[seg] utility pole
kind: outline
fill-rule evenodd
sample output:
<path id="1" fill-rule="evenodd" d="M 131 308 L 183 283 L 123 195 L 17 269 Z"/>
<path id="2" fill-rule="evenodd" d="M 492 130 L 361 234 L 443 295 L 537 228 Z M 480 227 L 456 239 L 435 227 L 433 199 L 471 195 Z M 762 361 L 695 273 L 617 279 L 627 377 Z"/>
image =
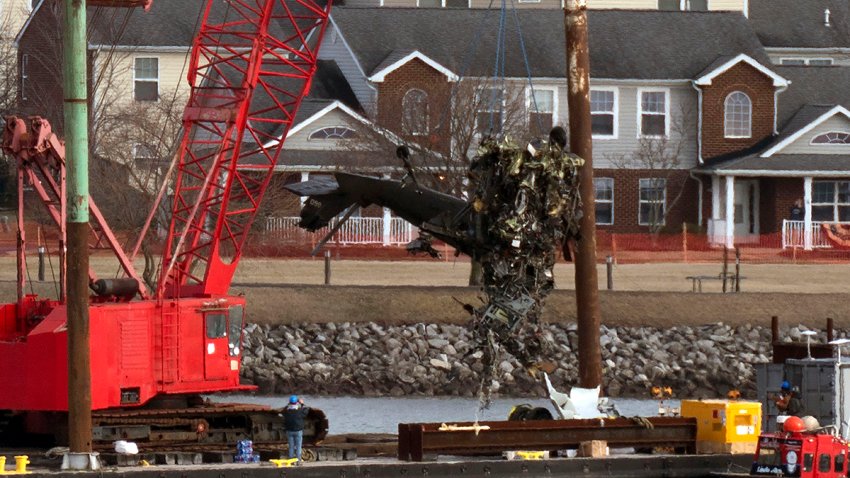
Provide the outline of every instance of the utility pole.
<path id="1" fill-rule="evenodd" d="M 578 330 L 579 386 L 586 388 L 594 388 L 601 385 L 601 353 L 599 336 L 600 322 L 596 260 L 596 243 L 595 210 L 593 183 L 592 137 L 590 105 L 588 36 L 587 31 L 587 0 L 566 0 L 564 13 L 565 19 L 570 144 L 571 152 L 583 158 L 586 162 L 580 170 L 580 193 L 583 215 L 580 221 L 581 240 L 578 241 L 575 268 L 575 278 Z"/>
<path id="2" fill-rule="evenodd" d="M 66 134 L 67 181 L 67 276 L 68 394 L 70 469 L 91 469 L 92 435 L 91 406 L 91 384 L 89 320 L 89 275 L 88 227 L 89 217 L 87 67 L 86 7 L 85 0 L 65 0 L 63 38 L 64 58 L 63 67 L 64 89 L 64 123 Z"/>

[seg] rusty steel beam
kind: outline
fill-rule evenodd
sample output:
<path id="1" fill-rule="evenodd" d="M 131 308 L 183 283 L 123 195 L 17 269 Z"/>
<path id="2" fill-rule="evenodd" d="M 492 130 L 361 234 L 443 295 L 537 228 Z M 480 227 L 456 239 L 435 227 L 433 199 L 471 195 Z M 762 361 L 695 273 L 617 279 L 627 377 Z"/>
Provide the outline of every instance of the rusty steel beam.
<path id="1" fill-rule="evenodd" d="M 599 333 L 601 321 L 599 308 L 596 251 L 595 203 L 593 185 L 592 132 L 590 105 L 588 33 L 587 24 L 587 0 L 566 0 L 564 12 L 566 37 L 566 52 L 570 145 L 571 151 L 585 160 L 585 165 L 579 171 L 580 178 L 579 187 L 583 215 L 580 220 L 581 239 L 577 243 L 575 263 L 575 282 L 578 332 L 578 354 L 579 386 L 587 388 L 594 388 L 600 385 L 602 380 L 601 351 Z"/>
<path id="2" fill-rule="evenodd" d="M 649 428 L 629 418 L 538 421 L 517 422 L 513 421 L 479 422 L 478 426 L 490 429 L 453 431 L 440 430 L 441 424 L 436 423 L 416 424 L 399 424 L 398 459 L 406 461 L 422 461 L 427 454 L 468 455 L 491 454 L 520 449 L 533 450 L 559 450 L 579 447 L 582 442 L 597 440 L 606 441 L 610 447 L 667 447 L 682 448 L 692 453 L 696 445 L 696 420 L 692 418 L 670 417 L 653 417 L 646 420 L 653 425 Z M 472 427 L 474 423 L 458 423 L 462 427 Z"/>

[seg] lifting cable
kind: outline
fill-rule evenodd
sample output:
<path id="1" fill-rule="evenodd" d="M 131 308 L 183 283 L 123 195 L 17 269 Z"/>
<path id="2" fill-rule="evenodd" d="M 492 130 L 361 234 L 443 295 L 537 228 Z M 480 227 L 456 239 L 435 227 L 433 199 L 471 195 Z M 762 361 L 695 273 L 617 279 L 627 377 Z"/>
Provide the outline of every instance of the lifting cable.
<path id="1" fill-rule="evenodd" d="M 491 134 L 502 134 L 506 102 L 506 61 L 507 57 L 508 9 L 510 8 L 526 75 L 526 81 L 529 87 L 529 105 L 536 114 L 540 111 L 534 88 L 528 55 L 520 20 L 514 0 L 510 0 L 510 6 L 507 0 L 501 0 L 498 24 L 497 38 L 492 77 L 484 80 L 485 85 L 492 82 L 493 87 L 490 92 L 490 97 L 487 104 L 489 112 L 489 130 Z M 471 41 L 458 74 L 459 82 L 463 79 L 470 68 L 473 59 L 480 43 L 479 41 Z M 474 34 L 471 38 L 475 39 L 480 38 L 489 16 L 484 13 Z M 447 116 L 452 108 L 444 108 L 441 119 L 437 126 L 438 131 L 445 125 Z M 452 90 L 449 100 L 450 105 L 454 104 L 459 89 L 457 85 Z M 538 130 L 542 132 L 542 123 L 539 115 L 535 115 Z M 477 110 L 480 104 L 478 97 L 472 102 L 472 107 Z M 479 87 L 473 94 L 477 95 L 485 91 L 485 87 Z M 495 0 L 490 0 L 486 10 L 488 11 L 493 8 Z M 472 114 L 473 121 L 477 121 L 477 111 Z M 495 122 L 496 113 L 499 113 L 499 125 Z M 454 125 L 449 120 L 449 129 Z"/>

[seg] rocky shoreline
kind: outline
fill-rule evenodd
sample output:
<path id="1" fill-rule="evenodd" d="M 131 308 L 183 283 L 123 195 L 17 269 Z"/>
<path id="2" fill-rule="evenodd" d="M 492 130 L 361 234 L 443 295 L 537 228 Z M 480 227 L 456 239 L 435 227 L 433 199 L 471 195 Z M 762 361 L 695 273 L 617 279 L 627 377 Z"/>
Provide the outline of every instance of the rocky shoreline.
<path id="1" fill-rule="evenodd" d="M 313 324 L 295 325 L 247 325 L 244 342 L 243 382 L 256 384 L 262 394 L 301 393 L 319 395 L 382 396 L 474 396 L 478 388 L 479 374 L 483 369 L 481 353 L 470 350 L 471 334 L 464 326 L 425 324 L 385 326 L 374 323 Z M 605 393 L 612 397 L 646 397 L 651 386 L 670 386 L 677 397 L 723 397 L 731 389 L 740 389 L 745 397 L 754 398 L 755 374 L 752 364 L 770 362 L 770 327 L 744 325 L 735 327 L 718 323 L 698 327 L 682 326 L 665 328 L 643 327 L 601 327 L 601 342 Z M 544 331 L 552 345 L 549 359 L 559 365 L 551 379 L 557 388 L 567 390 L 577 382 L 577 333 L 575 324 L 549 324 Z M 501 396 L 541 396 L 545 393 L 542 383 L 530 377 L 511 356 L 504 356 L 498 366 L 500 375 L 493 391 Z M 800 326 L 781 330 L 783 341 L 805 341 L 800 332 L 807 328 Z M 825 331 L 812 341 L 824 341 Z"/>

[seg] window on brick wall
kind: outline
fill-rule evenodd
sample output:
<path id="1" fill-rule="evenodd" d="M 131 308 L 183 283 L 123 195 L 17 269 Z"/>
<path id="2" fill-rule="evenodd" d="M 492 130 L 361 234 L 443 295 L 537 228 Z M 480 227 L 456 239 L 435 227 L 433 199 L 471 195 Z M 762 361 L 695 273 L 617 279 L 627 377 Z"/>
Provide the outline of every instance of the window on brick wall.
<path id="1" fill-rule="evenodd" d="M 665 220 L 666 200 L 666 179 L 662 178 L 647 178 L 639 180 L 639 225 L 655 226 L 660 225 L 664 225 Z"/>
<path id="2" fill-rule="evenodd" d="M 405 134 L 416 135 L 424 135 L 428 134 L 429 126 L 429 111 L 428 96 L 425 91 L 418 89 L 410 89 L 405 94 L 402 101 L 402 128 Z"/>
<path id="3" fill-rule="evenodd" d="M 668 135 L 669 129 L 669 111 L 668 90 L 639 90 L 638 98 L 639 104 L 638 122 L 639 120 L 638 136 L 662 137 Z"/>
<path id="4" fill-rule="evenodd" d="M 725 100 L 724 107 L 724 125 L 725 137 L 730 138 L 747 138 L 751 137 L 752 108 L 752 103 L 748 95 L 740 91 L 735 91 L 728 95 Z"/>
<path id="5" fill-rule="evenodd" d="M 533 136 L 542 137 L 546 137 L 554 125 L 554 116 L 556 96 L 556 91 L 553 89 L 538 88 L 534 88 L 533 93 L 529 92 L 528 96 L 529 128 Z"/>
<path id="6" fill-rule="evenodd" d="M 477 100 L 476 119 L 476 130 L 480 135 L 484 135 L 492 133 L 498 133 L 501 129 L 503 119 L 502 116 L 504 109 L 504 91 L 500 88 L 481 88 L 478 92 Z"/>
<path id="7" fill-rule="evenodd" d="M 146 58 L 140 57 L 135 59 L 134 68 L 134 97 L 136 101 L 157 101 L 159 98 L 159 77 L 158 58 Z"/>
<path id="8" fill-rule="evenodd" d="M 812 220 L 816 221 L 831 222 L 841 221 L 843 222 L 850 221 L 850 181 L 813 181 L 812 206 Z"/>
<path id="9" fill-rule="evenodd" d="M 614 182 L 613 178 L 593 178 L 595 201 L 596 224 L 605 225 L 612 225 L 614 222 Z"/>
<path id="10" fill-rule="evenodd" d="M 590 96 L 590 102 L 592 122 L 592 134 L 594 138 L 617 138 L 617 125 L 618 97 L 616 89 L 591 89 Z"/>

